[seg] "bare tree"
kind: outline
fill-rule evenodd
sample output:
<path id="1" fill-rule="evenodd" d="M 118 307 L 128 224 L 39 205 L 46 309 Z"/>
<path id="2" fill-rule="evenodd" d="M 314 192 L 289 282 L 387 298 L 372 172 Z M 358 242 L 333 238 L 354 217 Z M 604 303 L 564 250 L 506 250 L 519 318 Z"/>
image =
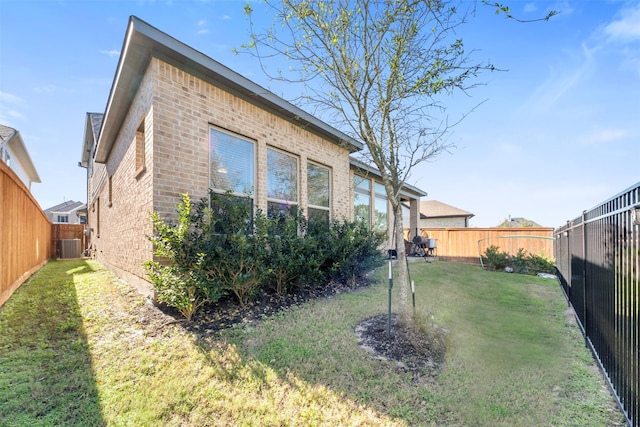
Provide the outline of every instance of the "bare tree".
<path id="1" fill-rule="evenodd" d="M 291 81 L 292 70 L 296 80 L 310 83 L 302 99 L 323 112 L 325 117 L 343 131 L 366 144 L 365 160 L 377 167 L 393 212 L 398 253 L 400 290 L 399 315 L 404 322 L 410 317 L 407 307 L 409 285 L 405 254 L 400 190 L 409 177 L 413 167 L 437 156 L 452 146 L 446 135 L 454 124 L 442 117 L 447 108 L 440 98 L 460 90 L 464 93 L 479 83 L 475 79 L 482 72 L 496 69 L 489 63 L 473 63 L 455 30 L 466 22 L 470 10 L 460 13 L 456 6 L 462 3 L 446 0 L 266 0 L 277 18 L 269 29 L 257 29 L 251 17 L 251 5 L 244 6 L 251 23 L 251 43 L 246 47 L 263 61 L 277 55 L 287 59 L 288 71 L 265 72 L 272 78 Z"/>

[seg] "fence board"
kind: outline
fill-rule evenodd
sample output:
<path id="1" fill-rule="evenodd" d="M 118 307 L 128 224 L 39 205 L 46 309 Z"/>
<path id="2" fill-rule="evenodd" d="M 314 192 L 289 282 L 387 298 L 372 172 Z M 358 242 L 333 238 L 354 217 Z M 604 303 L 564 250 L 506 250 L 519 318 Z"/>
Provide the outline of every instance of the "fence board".
<path id="1" fill-rule="evenodd" d="M 51 255 L 51 223 L 25 185 L 7 165 L 0 161 L 0 307 L 15 290 L 32 274 L 45 264 Z"/>
<path id="2" fill-rule="evenodd" d="M 452 261 L 480 264 L 480 254 L 484 253 L 489 246 L 494 245 L 500 247 L 501 251 L 514 255 L 521 248 L 532 254 L 541 255 L 550 258 L 554 258 L 553 229 L 544 227 L 536 228 L 423 228 L 419 230 L 420 236 L 437 239 L 435 253 L 440 259 Z M 407 229 L 405 231 L 406 240 L 411 241 L 415 234 Z"/>

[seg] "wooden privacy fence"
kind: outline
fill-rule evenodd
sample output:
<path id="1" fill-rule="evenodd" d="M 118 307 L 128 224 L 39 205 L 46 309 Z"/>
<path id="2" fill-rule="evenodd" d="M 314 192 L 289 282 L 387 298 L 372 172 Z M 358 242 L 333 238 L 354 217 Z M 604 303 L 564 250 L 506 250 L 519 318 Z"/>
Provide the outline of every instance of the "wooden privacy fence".
<path id="1" fill-rule="evenodd" d="M 51 241 L 52 227 L 50 222 L 28 189 L 15 173 L 4 162 L 0 161 L 0 307 L 16 289 L 51 257 Z"/>
<path id="2" fill-rule="evenodd" d="M 554 258 L 554 229 L 545 227 L 531 228 L 423 228 L 418 230 L 419 234 L 424 237 L 436 240 L 436 249 L 432 252 L 442 260 L 476 264 L 480 264 L 480 254 L 484 254 L 488 247 L 494 245 L 499 247 L 501 251 L 514 255 L 522 248 L 531 254 L 540 255 L 550 258 Z M 411 243 L 417 232 L 405 229 L 405 240 Z M 411 244 L 407 242 L 407 252 L 411 253 Z"/>
<path id="3" fill-rule="evenodd" d="M 51 256 L 58 258 L 63 256 L 61 248 L 61 240 L 74 240 L 76 239 L 80 241 L 80 249 L 82 253 L 86 247 L 85 225 L 81 224 L 60 224 L 52 224 L 51 249 Z"/>

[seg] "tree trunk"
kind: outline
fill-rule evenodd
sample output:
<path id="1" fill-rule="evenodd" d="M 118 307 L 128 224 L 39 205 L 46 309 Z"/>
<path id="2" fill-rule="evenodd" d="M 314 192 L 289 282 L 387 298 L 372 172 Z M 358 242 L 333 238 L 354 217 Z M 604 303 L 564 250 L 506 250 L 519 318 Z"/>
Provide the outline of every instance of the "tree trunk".
<path id="1" fill-rule="evenodd" d="M 408 295 L 410 290 L 409 275 L 404 240 L 404 234 L 402 216 L 402 206 L 399 202 L 397 206 L 393 206 L 394 211 L 395 237 L 397 256 L 397 262 L 398 280 L 396 284 L 399 288 L 398 315 L 400 324 L 407 324 L 411 319 L 410 311 L 408 305 Z"/>

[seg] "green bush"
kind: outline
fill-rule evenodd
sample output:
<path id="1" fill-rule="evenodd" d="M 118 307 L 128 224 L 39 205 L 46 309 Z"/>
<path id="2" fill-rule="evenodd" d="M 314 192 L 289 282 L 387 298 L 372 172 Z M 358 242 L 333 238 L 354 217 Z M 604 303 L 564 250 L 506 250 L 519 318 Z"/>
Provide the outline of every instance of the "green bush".
<path id="1" fill-rule="evenodd" d="M 555 274 L 556 268 L 553 260 L 540 255 L 531 254 L 521 247 L 516 255 L 510 256 L 505 252 L 501 252 L 498 246 L 493 245 L 488 247 L 482 257 L 483 264 L 485 269 L 493 271 L 500 271 L 508 267 L 512 268 L 514 273 L 537 275 L 539 273 Z"/>
<path id="2" fill-rule="evenodd" d="M 508 263 L 509 257 L 506 252 L 501 252 L 499 246 L 491 245 L 486 249 L 485 253 L 482 257 L 483 264 L 486 269 L 492 271 L 497 271 L 504 270 Z"/>
<path id="3" fill-rule="evenodd" d="M 556 274 L 556 267 L 553 259 L 548 258 L 542 255 L 529 254 L 527 257 L 527 264 L 529 273 L 532 274 L 544 273 L 551 274 Z"/>
<path id="4" fill-rule="evenodd" d="M 177 208 L 178 222 L 163 221 L 156 213 L 152 213 L 153 235 L 148 237 L 153 243 L 155 260 L 146 262 L 145 269 L 155 289 L 158 301 L 174 307 L 188 319 L 205 303 L 218 301 L 224 294 L 232 294 L 242 307 L 261 292 L 273 291 L 282 296 L 306 285 L 339 281 L 353 282 L 356 277 L 381 264 L 383 260 L 379 247 L 383 241 L 360 222 L 334 221 L 330 224 L 319 221 L 308 222 L 299 211 L 292 210 L 286 214 L 268 218 L 259 209 L 254 215 L 251 198 L 211 193 L 210 197 L 193 204 L 186 193 Z"/>
<path id="5" fill-rule="evenodd" d="M 177 206 L 178 216 L 178 223 L 166 222 L 161 219 L 157 213 L 152 213 L 153 235 L 148 237 L 153 244 L 153 253 L 157 260 L 144 262 L 144 267 L 154 287 L 156 300 L 175 308 L 189 320 L 199 307 L 207 302 L 215 302 L 223 295 L 223 291 L 210 280 L 206 270 L 205 261 L 206 257 L 201 248 L 197 237 L 200 233 L 193 226 L 193 207 L 189 194 L 183 194 L 181 203 Z"/>
<path id="6" fill-rule="evenodd" d="M 308 233 L 315 241 L 317 245 L 317 251 L 321 258 L 321 269 L 327 281 L 343 281 L 349 283 L 353 283 L 357 277 L 374 268 L 384 263 L 383 255 L 379 248 L 383 241 L 383 237 L 371 230 L 361 221 L 334 221 L 329 225 L 318 223 L 309 225 Z"/>
<path id="7" fill-rule="evenodd" d="M 512 268 L 514 273 L 523 274 L 528 274 L 528 258 L 526 250 L 520 247 L 516 255 L 510 256 L 508 260 L 508 266 Z"/>

